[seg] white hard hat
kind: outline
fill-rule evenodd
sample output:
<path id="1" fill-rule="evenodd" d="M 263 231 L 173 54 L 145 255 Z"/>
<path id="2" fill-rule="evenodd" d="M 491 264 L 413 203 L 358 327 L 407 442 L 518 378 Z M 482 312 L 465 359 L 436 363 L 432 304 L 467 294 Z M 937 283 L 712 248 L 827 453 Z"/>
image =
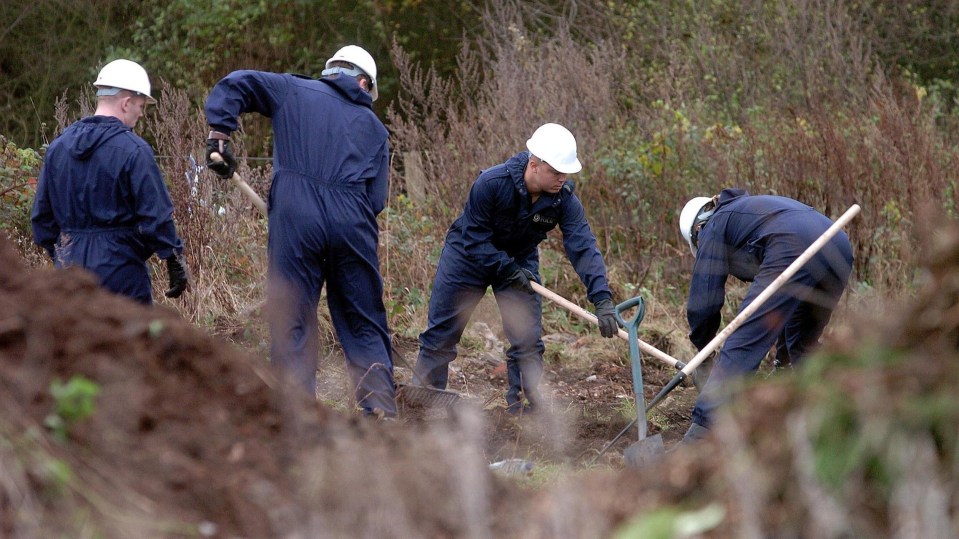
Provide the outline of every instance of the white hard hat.
<path id="1" fill-rule="evenodd" d="M 696 241 L 693 235 L 693 228 L 697 223 L 705 221 L 712 215 L 713 211 L 702 212 L 706 205 L 712 203 L 713 199 L 709 197 L 696 197 L 687 202 L 681 213 L 679 222 L 680 232 L 689 245 L 693 256 L 697 251 L 697 246 Z"/>
<path id="2" fill-rule="evenodd" d="M 578 172 L 583 168 L 577 157 L 577 148 L 575 139 L 571 132 L 561 125 L 553 123 L 548 123 L 539 127 L 527 141 L 527 148 L 533 155 L 549 164 L 557 171 L 566 174 L 573 174 Z"/>
<path id="3" fill-rule="evenodd" d="M 151 95 L 151 86 L 147 73 L 144 68 L 137 63 L 126 59 L 117 59 L 105 65 L 100 71 L 94 84 L 98 89 L 97 95 L 114 95 L 120 90 L 128 90 L 147 97 L 148 103 L 157 103 Z"/>
<path id="4" fill-rule="evenodd" d="M 329 74 L 330 64 L 337 61 L 347 62 L 355 66 L 371 79 L 371 87 L 369 93 L 374 101 L 378 98 L 377 71 L 375 62 L 371 55 L 364 49 L 355 45 L 347 45 L 337 51 L 331 58 L 326 61 L 324 75 Z"/>

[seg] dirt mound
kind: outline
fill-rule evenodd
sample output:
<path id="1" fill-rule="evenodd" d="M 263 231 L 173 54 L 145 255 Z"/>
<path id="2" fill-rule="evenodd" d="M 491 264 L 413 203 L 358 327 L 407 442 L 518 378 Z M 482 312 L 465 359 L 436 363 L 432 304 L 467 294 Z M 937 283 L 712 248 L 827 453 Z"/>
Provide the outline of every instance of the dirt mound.
<path id="1" fill-rule="evenodd" d="M 959 531 L 952 508 L 958 498 L 954 464 L 959 420 L 957 345 L 959 341 L 959 231 L 943 237 L 917 301 L 901 308 L 902 319 L 851 328 L 857 339 L 836 340 L 797 374 L 758 380 L 718 422 L 713 435 L 700 445 L 673 450 L 651 469 L 623 470 L 618 459 L 635 434 L 625 437 L 597 467 L 587 460 L 628 421 L 629 373 L 623 354 L 613 352 L 579 368 L 552 360 L 546 377 L 555 399 L 550 410 L 528 417 L 508 417 L 493 403 L 505 387 L 496 353 L 477 352 L 457 360 L 453 390 L 468 390 L 480 402 L 436 421 L 372 422 L 340 413 L 285 387 L 262 360 L 199 330 L 165 307 L 145 308 L 100 290 L 84 271 L 27 270 L 6 242 L 0 244 L 0 535 L 8 537 L 87 536 L 118 537 L 382 537 L 605 537 L 619 533 L 672 538 L 678 528 L 698 530 L 709 537 L 776 536 L 955 536 Z M 652 421 L 652 432 L 663 432 L 670 448 L 684 431 L 695 390 L 680 387 Z M 554 470 L 537 482 L 492 474 L 488 462 L 513 457 L 536 459 L 536 467 Z M 646 365 L 647 399 L 673 375 L 667 367 Z M 62 390 L 76 380 L 89 380 L 96 392 L 89 407 Z M 562 342 L 557 351 L 581 356 L 580 344 Z"/>
<path id="2" fill-rule="evenodd" d="M 82 528 L 110 537 L 165 537 L 207 535 L 222 537 L 341 536 L 355 530 L 378 536 L 399 525 L 391 514 L 401 511 L 413 536 L 458 531 L 460 518 L 429 514 L 445 505 L 431 500 L 434 486 L 448 480 L 449 467 L 465 454 L 458 449 L 446 455 L 429 433 L 344 416 L 282 386 L 262 359 L 248 357 L 238 348 L 208 336 L 164 307 L 146 308 L 100 290 L 91 276 L 83 271 L 28 270 L 4 241 L 0 247 L 0 384 L 3 481 L 0 485 L 0 536 L 13 537 L 72 535 Z M 81 404 L 63 396 L 54 397 L 51 387 L 85 379 L 97 390 L 89 417 L 68 418 Z M 478 456 L 473 458 L 474 468 L 484 471 Z M 57 440 L 57 423 L 63 439 Z"/>

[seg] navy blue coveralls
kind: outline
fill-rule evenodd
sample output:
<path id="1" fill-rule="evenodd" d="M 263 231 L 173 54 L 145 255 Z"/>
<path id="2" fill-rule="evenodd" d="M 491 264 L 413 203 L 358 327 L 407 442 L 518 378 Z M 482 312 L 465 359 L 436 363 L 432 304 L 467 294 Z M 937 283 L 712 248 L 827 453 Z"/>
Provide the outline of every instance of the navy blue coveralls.
<path id="1" fill-rule="evenodd" d="M 357 402 L 367 414 L 378 408 L 390 416 L 396 416 L 391 345 L 383 299 L 383 285 L 379 271 L 377 215 L 385 208 L 388 192 L 388 132 L 372 110 L 372 99 L 351 76 L 334 76 L 317 80 L 295 75 L 244 70 L 231 73 L 216 84 L 207 99 L 205 110 L 209 126 L 228 135 L 236 130 L 240 113 L 255 112 L 271 118 L 274 136 L 274 174 L 269 196 L 269 245 L 271 362 L 289 372 L 311 395 L 315 395 L 319 343 L 317 309 L 324 282 L 328 283 L 327 300 L 334 328 L 343 348 Z"/>
<path id="2" fill-rule="evenodd" d="M 151 148 L 117 117 L 91 116 L 75 122 L 51 143 L 45 157 L 39 180 L 31 218 L 34 242 L 45 249 L 54 260 L 56 267 L 78 266 L 93 271 L 106 289 L 145 304 L 152 304 L 152 285 L 146 261 L 155 253 L 163 259 L 182 252 L 182 243 L 176 234 L 172 202 Z"/>
<path id="3" fill-rule="evenodd" d="M 529 160 L 529 152 L 521 152 L 504 163 L 483 171 L 471 187 L 463 213 L 450 227 L 438 265 L 430 300 L 428 327 L 419 337 L 420 351 L 415 371 L 419 382 L 437 388 L 447 388 L 448 366 L 456 357 L 456 347 L 474 309 L 491 285 L 503 320 L 504 331 L 511 345 L 507 352 L 508 391 L 506 400 L 511 406 L 520 402 L 520 392 L 533 404 L 537 397 L 536 389 L 542 376 L 544 344 L 541 338 L 541 296 L 510 288 L 505 282 L 507 268 L 513 262 L 539 276 L 538 246 L 547 236 L 547 232 L 560 225 L 566 254 L 588 291 L 588 299 L 594 303 L 611 297 L 606 278 L 606 268 L 586 219 L 584 209 L 569 180 L 557 194 L 543 193 L 533 205 L 524 181 L 524 172 Z"/>
<path id="4" fill-rule="evenodd" d="M 803 203 L 784 197 L 767 195 L 750 195 L 743 189 L 726 189 L 720 193 L 716 210 L 699 232 L 697 253 L 690 287 L 687 310 L 691 342 L 700 350 L 714 338 L 719 328 L 727 278 L 731 275 L 751 284 L 739 310 L 744 309 L 833 224 L 831 220 Z M 723 400 L 726 382 L 756 370 L 775 342 L 777 360 L 787 364 L 797 364 L 810 349 L 816 345 L 844 290 L 851 272 L 853 255 L 848 236 L 841 230 L 777 292 L 773 295 L 729 337 L 723 346 L 694 409 L 692 422 L 708 428 L 715 408 Z"/>

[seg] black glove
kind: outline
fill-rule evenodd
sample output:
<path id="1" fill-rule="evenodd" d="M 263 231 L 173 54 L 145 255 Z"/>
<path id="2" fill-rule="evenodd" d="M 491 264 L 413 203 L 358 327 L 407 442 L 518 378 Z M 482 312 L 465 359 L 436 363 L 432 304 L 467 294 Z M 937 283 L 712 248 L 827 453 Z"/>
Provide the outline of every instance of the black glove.
<path id="1" fill-rule="evenodd" d="M 231 149 L 231 143 L 228 135 L 217 131 L 211 131 L 207 140 L 206 157 L 206 166 L 218 176 L 224 179 L 231 179 L 237 167 L 237 163 Z M 218 153 L 223 161 L 215 161 L 211 158 L 213 153 Z"/>
<path id="2" fill-rule="evenodd" d="M 529 281 L 534 281 L 538 282 L 535 275 L 529 270 L 521 267 L 513 262 L 506 270 L 504 282 L 511 288 L 525 291 L 530 294 L 535 293 Z"/>
<path id="3" fill-rule="evenodd" d="M 606 338 L 611 338 L 617 335 L 618 331 L 618 323 L 615 314 L 615 308 L 611 299 L 603 299 L 595 303 L 595 310 L 601 335 Z"/>
<path id="4" fill-rule="evenodd" d="M 170 288 L 165 292 L 165 296 L 169 298 L 178 298 L 184 291 L 188 287 L 189 279 L 185 260 L 182 257 L 182 255 L 172 255 L 166 259 Z"/>

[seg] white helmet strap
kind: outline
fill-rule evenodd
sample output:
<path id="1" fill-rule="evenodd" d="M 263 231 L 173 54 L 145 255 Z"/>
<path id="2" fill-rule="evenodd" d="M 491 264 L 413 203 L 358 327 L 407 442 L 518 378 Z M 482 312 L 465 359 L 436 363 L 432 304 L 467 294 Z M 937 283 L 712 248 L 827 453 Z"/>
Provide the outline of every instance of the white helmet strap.
<path id="1" fill-rule="evenodd" d="M 702 224 L 704 224 L 715 213 L 718 197 L 713 197 L 713 199 L 702 207 L 697 215 L 694 219 L 690 232 L 690 239 L 693 246 L 698 246 L 698 234 Z"/>

